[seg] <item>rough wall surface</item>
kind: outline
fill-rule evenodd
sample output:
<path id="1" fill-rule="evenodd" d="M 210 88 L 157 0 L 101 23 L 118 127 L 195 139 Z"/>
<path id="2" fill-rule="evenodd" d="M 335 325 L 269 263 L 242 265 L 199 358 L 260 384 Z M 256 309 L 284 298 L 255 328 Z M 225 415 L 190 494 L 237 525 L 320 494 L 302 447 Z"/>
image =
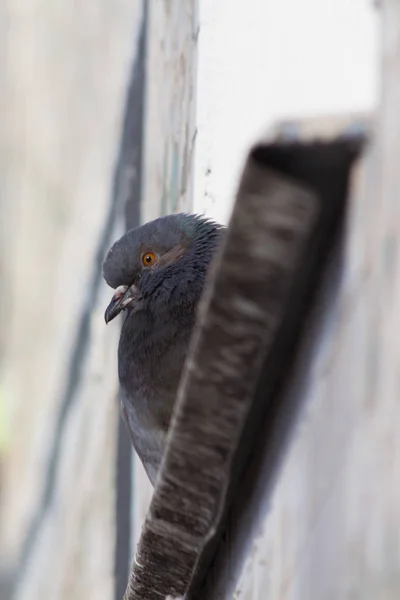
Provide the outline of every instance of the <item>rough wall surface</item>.
<path id="1" fill-rule="evenodd" d="M 0 390 L 11 409 L 11 436 L 2 459 L 0 525 L 0 596 L 5 593 L 3 573 L 17 577 L 16 600 L 92 598 L 108 600 L 121 593 L 122 581 L 115 585 L 115 561 L 121 560 L 119 576 L 124 573 L 125 556 L 116 557 L 115 542 L 122 527 L 136 539 L 152 492 L 139 463 L 135 464 L 130 522 L 116 522 L 117 483 L 123 475 L 119 459 L 118 430 L 119 412 L 116 361 L 118 324 L 105 328 L 103 314 L 111 292 L 101 280 L 100 262 L 112 241 L 121 235 L 125 224 L 132 225 L 174 210 L 190 210 L 195 126 L 194 122 L 197 30 L 197 1 L 117 1 L 94 6 L 6 2 L 1 8 L 1 41 L 7 68 L 2 74 L 0 101 L 2 109 L 0 151 L 2 185 L 0 243 L 1 252 L 0 275 L 5 292 L 0 302 L 2 356 Z M 135 65 L 145 43 L 147 78 L 135 78 Z M 142 96 L 145 100 L 143 123 L 140 113 Z"/>
<path id="2" fill-rule="evenodd" d="M 6 270 L 3 322 L 6 330 L 2 368 L 2 387 L 6 401 L 11 405 L 12 432 L 2 463 L 0 542 L 2 568 L 19 569 L 16 598 L 34 600 L 93 597 L 109 600 L 113 594 L 115 454 L 115 439 L 118 414 L 116 368 L 117 328 L 105 328 L 102 313 L 110 292 L 102 281 L 99 264 L 111 240 L 121 233 L 123 208 L 110 192 L 119 138 L 127 83 L 140 20 L 141 3 L 119 0 L 98 5 L 70 3 L 6 2 L 2 8 L 5 18 L 2 44 L 5 54 L 1 77 L 2 135 L 2 261 Z"/>

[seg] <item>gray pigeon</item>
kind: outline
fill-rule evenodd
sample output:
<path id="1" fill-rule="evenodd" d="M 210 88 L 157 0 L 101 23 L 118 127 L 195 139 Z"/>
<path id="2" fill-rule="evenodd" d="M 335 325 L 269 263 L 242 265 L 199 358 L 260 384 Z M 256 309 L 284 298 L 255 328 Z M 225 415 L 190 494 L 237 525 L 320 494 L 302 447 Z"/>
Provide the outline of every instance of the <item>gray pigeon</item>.
<path id="1" fill-rule="evenodd" d="M 118 356 L 119 381 L 122 389 L 121 408 L 123 417 L 128 427 L 133 445 L 143 464 L 150 481 L 154 485 L 164 449 L 166 436 L 182 370 L 195 320 L 196 308 L 202 293 L 208 266 L 221 240 L 224 230 L 222 226 L 204 217 L 185 214 L 175 214 L 160 218 L 129 231 L 113 244 L 103 264 L 103 274 L 106 281 L 116 291 L 105 313 L 106 324 L 122 311 L 126 312 L 119 343 Z"/>

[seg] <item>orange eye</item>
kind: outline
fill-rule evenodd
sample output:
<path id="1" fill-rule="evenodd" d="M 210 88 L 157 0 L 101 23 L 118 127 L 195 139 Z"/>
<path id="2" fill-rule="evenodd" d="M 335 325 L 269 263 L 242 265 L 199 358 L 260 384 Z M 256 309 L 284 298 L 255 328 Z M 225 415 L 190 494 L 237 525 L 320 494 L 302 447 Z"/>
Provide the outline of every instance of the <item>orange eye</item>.
<path id="1" fill-rule="evenodd" d="M 147 252 L 142 255 L 142 262 L 143 266 L 150 266 L 154 264 L 157 260 L 157 255 L 153 252 Z"/>

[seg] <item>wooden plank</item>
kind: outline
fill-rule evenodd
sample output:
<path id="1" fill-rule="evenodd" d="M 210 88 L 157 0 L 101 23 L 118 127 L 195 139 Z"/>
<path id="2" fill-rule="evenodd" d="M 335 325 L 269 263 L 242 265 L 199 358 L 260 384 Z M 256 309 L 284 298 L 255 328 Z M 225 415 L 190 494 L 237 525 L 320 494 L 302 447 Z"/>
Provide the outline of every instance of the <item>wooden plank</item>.
<path id="1" fill-rule="evenodd" d="M 247 560 L 239 563 L 243 571 L 233 597 L 248 600 L 283 597 L 288 600 L 367 599 L 383 598 L 393 600 L 400 596 L 400 517 L 400 445 L 397 426 L 400 417 L 398 400 L 399 344 L 400 263 L 399 258 L 400 225 L 398 208 L 400 123 L 398 107 L 400 99 L 400 4 L 395 0 L 387 0 L 382 3 L 382 70 L 383 91 L 377 117 L 374 140 L 369 152 L 354 175 L 349 219 L 342 254 L 337 254 L 328 274 L 308 342 L 303 348 L 290 393 L 303 395 L 306 405 L 273 494 L 267 498 L 260 479 L 257 501 L 249 508 L 247 526 L 253 528 L 253 541 L 244 550 Z M 235 554 L 244 538 L 231 539 L 230 593 L 226 578 L 220 589 L 220 598 L 230 598 L 235 586 L 234 579 Z M 301 138 L 302 123 L 297 123 Z"/>
<path id="2" fill-rule="evenodd" d="M 319 194 L 321 206 L 321 213 L 306 253 L 296 275 L 296 284 L 292 291 L 291 302 L 269 356 L 265 362 L 264 371 L 257 385 L 253 407 L 248 420 L 244 445 L 237 451 L 243 455 L 244 464 L 240 476 L 240 486 L 232 493 L 231 504 L 214 556 L 211 569 L 196 586 L 196 600 L 225 597 L 232 597 L 237 578 L 256 530 L 260 512 L 270 506 L 271 496 L 287 446 L 288 439 L 298 418 L 304 399 L 300 394 L 291 394 L 287 391 L 298 347 L 291 345 L 289 341 L 308 334 L 307 315 L 333 245 L 337 243 L 345 210 L 347 194 L 345 172 L 349 170 L 361 139 L 349 136 L 348 140 L 303 143 L 299 140 L 268 145 L 259 151 L 260 158 L 294 181 L 302 181 Z M 261 497 L 264 503 L 260 509 Z"/>

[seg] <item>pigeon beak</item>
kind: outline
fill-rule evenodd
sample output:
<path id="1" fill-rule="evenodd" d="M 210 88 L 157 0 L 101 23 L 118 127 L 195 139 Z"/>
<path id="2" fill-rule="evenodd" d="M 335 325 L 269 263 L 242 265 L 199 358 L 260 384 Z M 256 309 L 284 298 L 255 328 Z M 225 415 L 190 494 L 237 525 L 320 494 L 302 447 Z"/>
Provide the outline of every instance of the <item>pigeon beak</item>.
<path id="1" fill-rule="evenodd" d="M 124 285 L 117 287 L 110 303 L 107 308 L 104 316 L 106 324 L 107 324 L 112 320 L 132 302 L 137 296 L 137 289 L 133 285 L 129 287 Z"/>

